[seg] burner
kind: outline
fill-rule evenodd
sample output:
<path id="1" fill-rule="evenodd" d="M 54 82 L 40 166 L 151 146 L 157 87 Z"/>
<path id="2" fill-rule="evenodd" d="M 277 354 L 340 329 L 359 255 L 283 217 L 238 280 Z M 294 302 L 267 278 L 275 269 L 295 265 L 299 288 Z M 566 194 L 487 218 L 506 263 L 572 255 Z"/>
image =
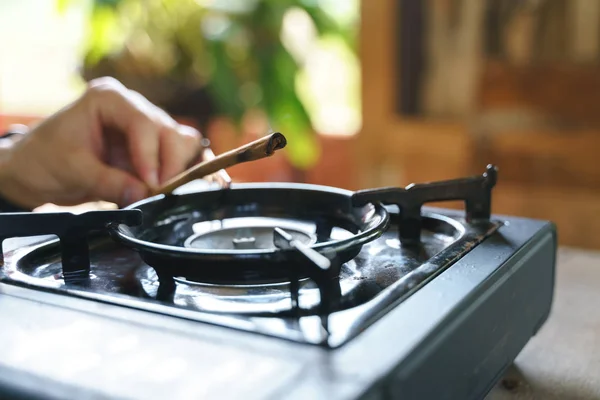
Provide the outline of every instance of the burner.
<path id="1" fill-rule="evenodd" d="M 322 279 L 320 268 L 298 259 L 296 250 L 276 247 L 273 235 L 275 228 L 283 229 L 299 242 L 327 257 L 335 257 L 337 266 L 355 257 L 364 245 L 381 236 L 389 223 L 389 216 L 384 207 L 378 203 L 353 206 L 352 192 L 323 186 L 281 183 L 234 185 L 230 188 L 150 198 L 129 207 L 143 211 L 144 219 L 142 225 L 131 227 L 118 223 L 111 226 L 111 232 L 115 240 L 139 252 L 143 260 L 154 269 L 164 283 L 176 277 L 216 284 L 238 284 L 250 281 L 264 284 L 289 281 L 292 277 Z"/>

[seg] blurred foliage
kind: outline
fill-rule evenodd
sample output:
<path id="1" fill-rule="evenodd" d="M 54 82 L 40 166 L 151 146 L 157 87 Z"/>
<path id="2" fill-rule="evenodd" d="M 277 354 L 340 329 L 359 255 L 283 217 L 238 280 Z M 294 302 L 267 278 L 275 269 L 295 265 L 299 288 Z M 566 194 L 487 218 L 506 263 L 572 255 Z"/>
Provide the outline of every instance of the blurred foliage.
<path id="1" fill-rule="evenodd" d="M 318 0 L 93 0 L 57 0 L 59 9 L 63 11 L 77 3 L 91 5 L 84 60 L 84 68 L 90 68 L 102 61 L 110 60 L 119 72 L 146 78 L 166 79 L 206 88 L 221 113 L 239 124 L 247 110 L 257 108 L 264 111 L 272 128 L 285 134 L 291 143 L 287 150 L 293 164 L 299 168 L 311 166 L 318 157 L 318 147 L 315 139 L 310 116 L 296 90 L 296 79 L 303 61 L 293 56 L 281 38 L 284 16 L 291 10 L 299 10 L 309 17 L 318 37 L 334 36 L 340 39 L 351 49 L 355 48 L 354 26 L 334 18 Z"/>

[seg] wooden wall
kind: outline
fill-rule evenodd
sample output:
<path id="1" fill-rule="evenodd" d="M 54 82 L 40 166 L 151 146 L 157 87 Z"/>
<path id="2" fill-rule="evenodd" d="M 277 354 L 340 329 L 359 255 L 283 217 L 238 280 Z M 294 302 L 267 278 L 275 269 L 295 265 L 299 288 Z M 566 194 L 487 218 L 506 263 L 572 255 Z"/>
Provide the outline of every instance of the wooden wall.
<path id="1" fill-rule="evenodd" d="M 401 90 L 402 68 L 408 68 L 397 55 L 399 39 L 397 0 L 382 0 L 375 2 L 362 1 L 361 48 L 363 103 L 363 128 L 357 140 L 356 160 L 360 162 L 360 186 L 400 185 L 482 173 L 486 164 L 493 163 L 499 166 L 499 182 L 494 192 L 493 207 L 496 213 L 551 220 L 557 223 L 561 245 L 600 249 L 600 168 L 597 163 L 600 145 L 600 72 L 600 68 L 595 61 L 600 51 L 594 44 L 576 42 L 577 35 L 565 35 L 560 52 L 543 41 L 538 45 L 548 49 L 542 55 L 528 56 L 526 51 L 532 39 L 525 34 L 533 29 L 525 27 L 541 18 L 532 10 L 510 26 L 520 26 L 521 32 L 508 39 L 512 46 L 505 46 L 504 55 L 488 54 L 484 51 L 485 40 L 468 36 L 475 34 L 485 38 L 485 15 L 462 7 L 479 7 L 477 0 L 457 2 L 453 18 L 466 25 L 462 30 L 455 27 L 456 39 L 442 39 L 456 50 L 442 64 L 431 62 L 422 80 L 428 82 L 433 71 L 439 74 L 439 65 L 457 68 L 456 53 L 469 72 L 469 80 L 457 75 L 464 89 L 441 85 L 437 90 L 449 105 L 454 97 L 461 107 L 423 105 L 420 112 L 405 115 L 398 111 L 397 94 Z M 453 1 L 430 0 L 428 12 L 439 16 Z M 430 54 L 439 54 L 439 49 L 431 49 L 431 41 L 421 40 L 429 47 Z M 542 36 L 553 39 L 552 31 L 545 28 Z M 574 4 L 555 2 L 554 7 L 565 7 Z M 591 25 L 600 27 L 600 18 L 596 18 L 587 29 Z M 555 10 L 544 10 L 546 14 L 555 18 Z M 580 13 L 566 13 L 571 18 Z M 480 19 L 478 24 L 467 18 Z M 573 59 L 566 58 L 565 54 L 573 54 Z M 572 51 L 564 42 L 571 43 Z M 436 91 L 425 85 L 425 90 Z"/>

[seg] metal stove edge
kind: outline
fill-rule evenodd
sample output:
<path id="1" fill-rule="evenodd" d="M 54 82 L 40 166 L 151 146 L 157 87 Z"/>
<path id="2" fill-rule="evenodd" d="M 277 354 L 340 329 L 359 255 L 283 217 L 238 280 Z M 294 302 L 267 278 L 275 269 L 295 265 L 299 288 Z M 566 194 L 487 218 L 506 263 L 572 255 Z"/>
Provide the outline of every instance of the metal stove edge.
<path id="1" fill-rule="evenodd" d="M 500 230 L 389 313 L 345 349 L 343 364 L 361 363 L 380 367 L 368 374 L 369 388 L 361 394 L 361 398 L 448 399 L 481 399 L 491 390 L 524 347 L 549 318 L 554 296 L 557 244 L 556 226 L 552 222 L 513 217 L 494 217 L 506 222 Z M 377 354 L 355 354 L 370 343 L 391 343 L 394 335 L 405 340 L 404 345 L 380 350 Z"/>

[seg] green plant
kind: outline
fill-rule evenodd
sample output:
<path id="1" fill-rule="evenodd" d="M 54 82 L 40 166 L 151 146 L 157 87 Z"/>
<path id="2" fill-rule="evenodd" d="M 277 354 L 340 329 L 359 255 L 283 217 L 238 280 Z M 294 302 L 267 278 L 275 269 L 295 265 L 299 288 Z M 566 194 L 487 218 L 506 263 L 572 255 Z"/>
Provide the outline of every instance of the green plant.
<path id="1" fill-rule="evenodd" d="M 297 91 L 297 78 L 303 62 L 289 50 L 282 39 L 283 22 L 290 11 L 299 11 L 309 18 L 319 37 L 334 36 L 342 40 L 349 48 L 354 49 L 354 25 L 339 22 L 323 9 L 318 0 L 136 0 L 92 0 L 83 60 L 84 68 L 91 68 L 103 61 L 110 60 L 118 71 L 142 77 L 169 80 L 205 88 L 218 108 L 219 112 L 239 124 L 248 109 L 263 110 L 272 128 L 284 133 L 290 141 L 287 151 L 293 164 L 300 168 L 311 166 L 318 157 L 318 148 L 309 113 Z M 57 0 L 60 8 L 64 9 L 77 0 Z"/>

